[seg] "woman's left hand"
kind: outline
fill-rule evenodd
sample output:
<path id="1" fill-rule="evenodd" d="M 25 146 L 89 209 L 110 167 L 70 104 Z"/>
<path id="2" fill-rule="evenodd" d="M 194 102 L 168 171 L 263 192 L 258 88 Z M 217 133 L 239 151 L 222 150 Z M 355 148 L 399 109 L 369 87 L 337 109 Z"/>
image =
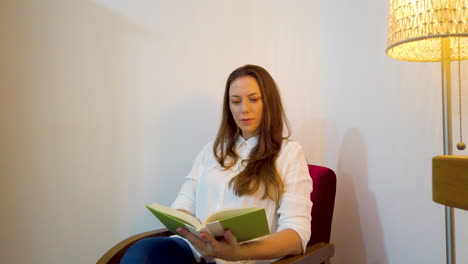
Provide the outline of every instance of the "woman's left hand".
<path id="1" fill-rule="evenodd" d="M 229 230 L 225 231 L 223 237 L 218 240 L 210 234 L 206 232 L 201 232 L 200 234 L 201 238 L 195 235 L 183 228 L 180 228 L 176 230 L 180 235 L 189 240 L 192 245 L 201 253 L 203 257 L 208 257 L 217 258 L 229 261 L 236 261 L 245 259 L 242 253 L 241 247 L 236 238 Z"/>

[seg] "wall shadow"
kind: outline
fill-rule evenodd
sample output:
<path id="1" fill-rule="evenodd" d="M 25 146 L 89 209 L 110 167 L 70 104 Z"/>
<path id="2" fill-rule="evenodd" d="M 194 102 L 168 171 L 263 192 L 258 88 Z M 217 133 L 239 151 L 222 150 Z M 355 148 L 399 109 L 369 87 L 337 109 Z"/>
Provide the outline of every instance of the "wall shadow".
<path id="1" fill-rule="evenodd" d="M 182 98 L 182 100 L 173 105 L 160 114 L 156 126 L 151 134 L 159 135 L 159 139 L 154 142 L 154 146 L 149 147 L 156 150 L 153 157 L 153 165 L 149 174 L 154 175 L 145 182 L 147 195 L 148 199 L 169 206 L 175 199 L 185 179 L 184 177 L 188 175 L 196 157 L 205 145 L 213 140 L 216 135 L 221 114 L 221 108 L 212 99 L 198 95 L 187 95 Z M 160 225 L 151 214 L 147 214 L 138 225 L 140 229 L 147 226 L 149 230 L 154 228 L 155 223 Z M 152 190 L 158 190 L 158 192 L 152 192 Z"/>
<path id="2" fill-rule="evenodd" d="M 339 150 L 338 166 L 336 170 L 337 176 L 337 193 L 332 232 L 332 242 L 336 247 L 336 255 L 333 262 L 340 263 L 354 263 L 387 264 L 388 260 L 384 245 L 384 236 L 382 228 L 381 220 L 378 213 L 375 195 L 369 190 L 368 159 L 367 147 L 366 144 L 357 128 L 352 128 L 347 130 L 345 134 Z"/>

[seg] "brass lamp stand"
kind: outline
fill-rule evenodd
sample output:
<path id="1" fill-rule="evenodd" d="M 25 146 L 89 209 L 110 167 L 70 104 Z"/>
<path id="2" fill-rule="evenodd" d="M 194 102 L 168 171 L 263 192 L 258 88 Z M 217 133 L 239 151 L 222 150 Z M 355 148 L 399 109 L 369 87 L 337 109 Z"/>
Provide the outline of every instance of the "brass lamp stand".
<path id="1" fill-rule="evenodd" d="M 468 59 L 468 0 L 391 0 L 388 29 L 388 40 L 387 55 L 395 59 L 422 62 L 441 62 L 442 68 L 442 90 L 444 155 L 453 155 L 451 108 L 451 61 L 458 61 Z M 448 264 L 455 264 L 454 215 L 453 206 L 445 205 L 446 249 L 446 260 Z M 461 140 L 460 133 L 460 142 L 457 146 L 461 151 L 465 147 Z M 461 89 L 461 79 L 459 79 L 459 89 Z M 460 106 L 460 121 L 461 119 L 461 104 Z"/>

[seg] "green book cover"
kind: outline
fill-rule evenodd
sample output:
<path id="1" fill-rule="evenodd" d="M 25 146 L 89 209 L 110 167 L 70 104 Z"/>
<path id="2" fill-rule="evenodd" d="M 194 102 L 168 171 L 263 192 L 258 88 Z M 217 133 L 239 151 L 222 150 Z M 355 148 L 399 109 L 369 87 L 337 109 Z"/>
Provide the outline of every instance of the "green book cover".
<path id="1" fill-rule="evenodd" d="M 242 242 L 250 240 L 259 237 L 267 235 L 270 233 L 266 216 L 264 208 L 241 215 L 229 218 L 220 220 L 219 221 L 224 230 L 229 229 L 237 238 L 238 242 Z M 210 226 L 211 222 L 206 225 Z"/>
<path id="2" fill-rule="evenodd" d="M 146 206 L 159 220 L 165 227 L 169 229 L 172 233 L 177 234 L 177 228 L 181 227 L 185 228 L 185 224 L 188 224 L 193 226 L 193 224 L 190 224 L 189 221 L 180 219 L 155 209 L 150 206 Z"/>
<path id="3" fill-rule="evenodd" d="M 197 235 L 202 231 L 206 231 L 217 237 L 223 236 L 224 230 L 229 229 L 236 237 L 239 243 L 270 234 L 266 216 L 265 209 L 248 208 L 226 209 L 214 213 L 207 218 L 207 223 L 201 224 L 199 220 L 192 216 L 186 213 L 167 207 L 155 203 L 150 206 L 146 206 L 170 231 L 176 234 L 177 228 L 182 227 Z"/>

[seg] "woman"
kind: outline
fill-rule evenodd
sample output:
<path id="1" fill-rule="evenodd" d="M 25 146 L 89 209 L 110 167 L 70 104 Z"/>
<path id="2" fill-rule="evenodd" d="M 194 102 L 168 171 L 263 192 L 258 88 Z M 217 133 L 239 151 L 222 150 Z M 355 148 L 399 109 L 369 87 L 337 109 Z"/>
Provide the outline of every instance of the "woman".
<path id="1" fill-rule="evenodd" d="M 195 251 L 199 251 L 206 262 L 226 263 L 239 261 L 243 263 L 261 263 L 254 260 L 270 260 L 304 252 L 310 236 L 310 220 L 311 205 L 310 196 L 312 185 L 303 151 L 299 144 L 284 137 L 283 128 L 286 121 L 277 85 L 267 71 L 261 67 L 253 65 L 245 65 L 232 72 L 226 82 L 224 98 L 222 121 L 215 141 L 205 146 L 196 158 L 194 165 L 172 207 L 193 215 L 202 221 L 211 213 L 223 208 L 242 207 L 250 207 L 265 208 L 270 228 L 272 234 L 240 245 L 229 230 L 225 231 L 224 237 L 218 240 L 206 232 L 199 238 L 182 228 L 177 231 L 185 240 L 178 238 L 160 238 L 143 240 L 129 249 L 122 263 L 197 263 Z"/>

